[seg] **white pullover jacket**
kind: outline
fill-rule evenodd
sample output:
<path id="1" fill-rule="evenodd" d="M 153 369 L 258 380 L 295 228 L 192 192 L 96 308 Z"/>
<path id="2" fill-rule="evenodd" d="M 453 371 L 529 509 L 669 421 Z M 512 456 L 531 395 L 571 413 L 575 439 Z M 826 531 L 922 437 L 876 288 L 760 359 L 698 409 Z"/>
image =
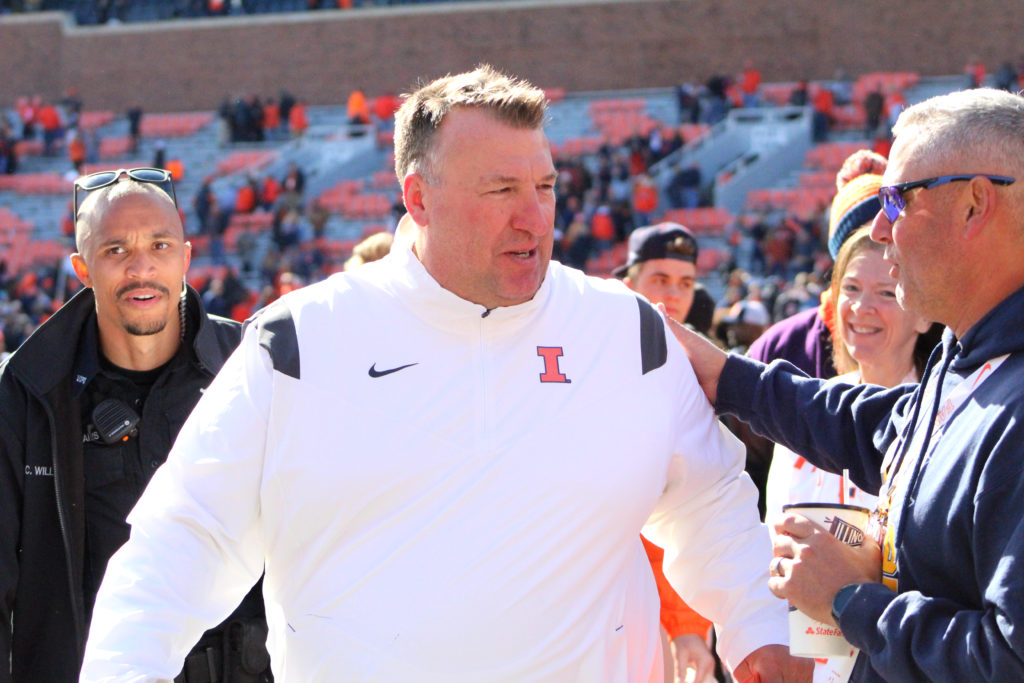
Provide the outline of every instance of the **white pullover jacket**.
<path id="1" fill-rule="evenodd" d="M 655 310 L 616 281 L 599 280 L 552 262 L 533 301 L 488 311 L 439 287 L 407 247 L 398 243 L 387 258 L 289 294 L 261 313 L 185 425 L 172 452 L 131 515 L 132 538 L 111 560 L 95 609 L 82 680 L 154 680 L 176 676 L 192 642 L 228 614 L 263 571 L 273 670 L 278 681 L 661 681 L 657 591 L 638 533 L 666 548 L 665 574 L 688 603 L 720 626 L 720 650 L 731 667 L 761 645 L 786 642 L 786 606 L 768 592 L 769 533 L 757 520 L 755 488 L 743 472 L 744 448 L 719 426 L 683 353 Z"/>

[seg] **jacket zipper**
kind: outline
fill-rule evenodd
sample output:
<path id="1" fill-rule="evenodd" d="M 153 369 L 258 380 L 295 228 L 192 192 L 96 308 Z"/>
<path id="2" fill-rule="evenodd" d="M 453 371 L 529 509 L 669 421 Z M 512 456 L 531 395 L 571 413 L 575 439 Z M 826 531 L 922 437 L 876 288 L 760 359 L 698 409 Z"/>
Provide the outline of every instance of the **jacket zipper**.
<path id="1" fill-rule="evenodd" d="M 45 401 L 39 401 L 45 410 L 50 425 L 51 445 L 51 455 L 53 464 L 55 495 L 58 516 L 65 553 L 65 558 L 70 592 L 69 593 L 76 634 L 76 644 L 80 657 L 83 652 L 83 617 L 78 596 L 80 591 L 75 589 L 71 546 L 68 525 L 62 503 L 63 493 L 57 454 L 58 455 L 56 423 L 50 405 Z"/>

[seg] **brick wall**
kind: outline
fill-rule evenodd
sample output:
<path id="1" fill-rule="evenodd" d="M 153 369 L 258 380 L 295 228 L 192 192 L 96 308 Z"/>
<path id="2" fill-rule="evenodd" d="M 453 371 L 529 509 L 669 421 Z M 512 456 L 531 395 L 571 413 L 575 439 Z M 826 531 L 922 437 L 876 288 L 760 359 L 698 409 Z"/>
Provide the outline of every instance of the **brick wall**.
<path id="1" fill-rule="evenodd" d="M 916 70 L 925 75 L 960 73 L 970 55 L 978 55 L 993 71 L 1003 59 L 1017 59 L 1024 26 L 1019 0 L 962 0 L 953 4 L 929 0 L 707 0 L 538 0 L 518 2 L 412 6 L 408 8 L 338 11 L 81 28 L 70 26 L 61 14 L 10 15 L 0 18 L 0 105 L 9 105 L 18 94 L 39 92 L 45 97 L 57 97 L 69 83 L 77 85 L 89 108 L 122 110 L 135 101 L 150 111 L 214 109 L 225 96 L 277 93 L 283 86 L 313 104 L 343 102 L 351 88 L 362 86 L 371 95 L 387 90 L 402 92 L 420 77 L 431 77 L 486 61 L 545 86 L 559 86 L 571 91 L 667 86 L 685 80 L 702 81 L 713 73 L 736 73 L 748 57 L 761 68 L 766 80 L 830 78 L 840 66 L 853 76 L 874 70 Z"/>

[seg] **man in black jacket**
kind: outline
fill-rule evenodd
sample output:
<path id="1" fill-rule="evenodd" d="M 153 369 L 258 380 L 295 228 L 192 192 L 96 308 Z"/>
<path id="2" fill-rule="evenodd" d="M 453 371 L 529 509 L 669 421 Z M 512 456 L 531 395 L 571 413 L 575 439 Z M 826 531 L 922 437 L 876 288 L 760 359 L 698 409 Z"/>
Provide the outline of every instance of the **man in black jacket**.
<path id="1" fill-rule="evenodd" d="M 86 287 L 47 321 L 0 367 L 0 669 L 0 681 L 77 681 L 94 600 L 109 557 L 128 539 L 130 527 L 124 519 L 165 457 L 194 404 L 241 338 L 238 323 L 207 315 L 196 292 L 184 284 L 192 247 L 185 241 L 169 173 L 135 169 L 90 175 L 76 182 L 76 252 L 71 258 L 76 273 Z M 187 661 L 179 681 L 269 681 L 263 602 L 257 585 L 225 623 L 204 635 Z"/>

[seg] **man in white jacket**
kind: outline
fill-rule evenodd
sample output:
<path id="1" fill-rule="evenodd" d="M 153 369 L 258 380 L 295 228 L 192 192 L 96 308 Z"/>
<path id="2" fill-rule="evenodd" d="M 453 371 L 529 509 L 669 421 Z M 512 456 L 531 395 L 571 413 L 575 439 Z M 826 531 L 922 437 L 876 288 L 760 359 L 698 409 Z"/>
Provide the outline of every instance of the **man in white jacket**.
<path id="1" fill-rule="evenodd" d="M 774 681 L 809 670 L 787 655 L 785 606 L 767 591 L 768 533 L 758 522 L 755 488 L 742 472 L 743 447 L 720 430 L 681 349 L 669 343 L 662 317 L 618 282 L 597 280 L 552 262 L 555 171 L 543 129 L 543 92 L 484 67 L 427 84 L 408 99 L 397 116 L 396 165 L 409 217 L 389 257 L 285 296 L 259 314 L 183 429 L 172 453 L 131 515 L 132 538 L 110 563 L 96 605 L 83 673 L 83 681 L 169 679 L 199 632 L 223 618 L 263 571 L 275 678 L 290 681 L 661 681 L 657 593 L 637 534 L 641 529 L 666 550 L 665 573 L 688 602 L 720 625 L 722 654 L 740 680 Z"/>

